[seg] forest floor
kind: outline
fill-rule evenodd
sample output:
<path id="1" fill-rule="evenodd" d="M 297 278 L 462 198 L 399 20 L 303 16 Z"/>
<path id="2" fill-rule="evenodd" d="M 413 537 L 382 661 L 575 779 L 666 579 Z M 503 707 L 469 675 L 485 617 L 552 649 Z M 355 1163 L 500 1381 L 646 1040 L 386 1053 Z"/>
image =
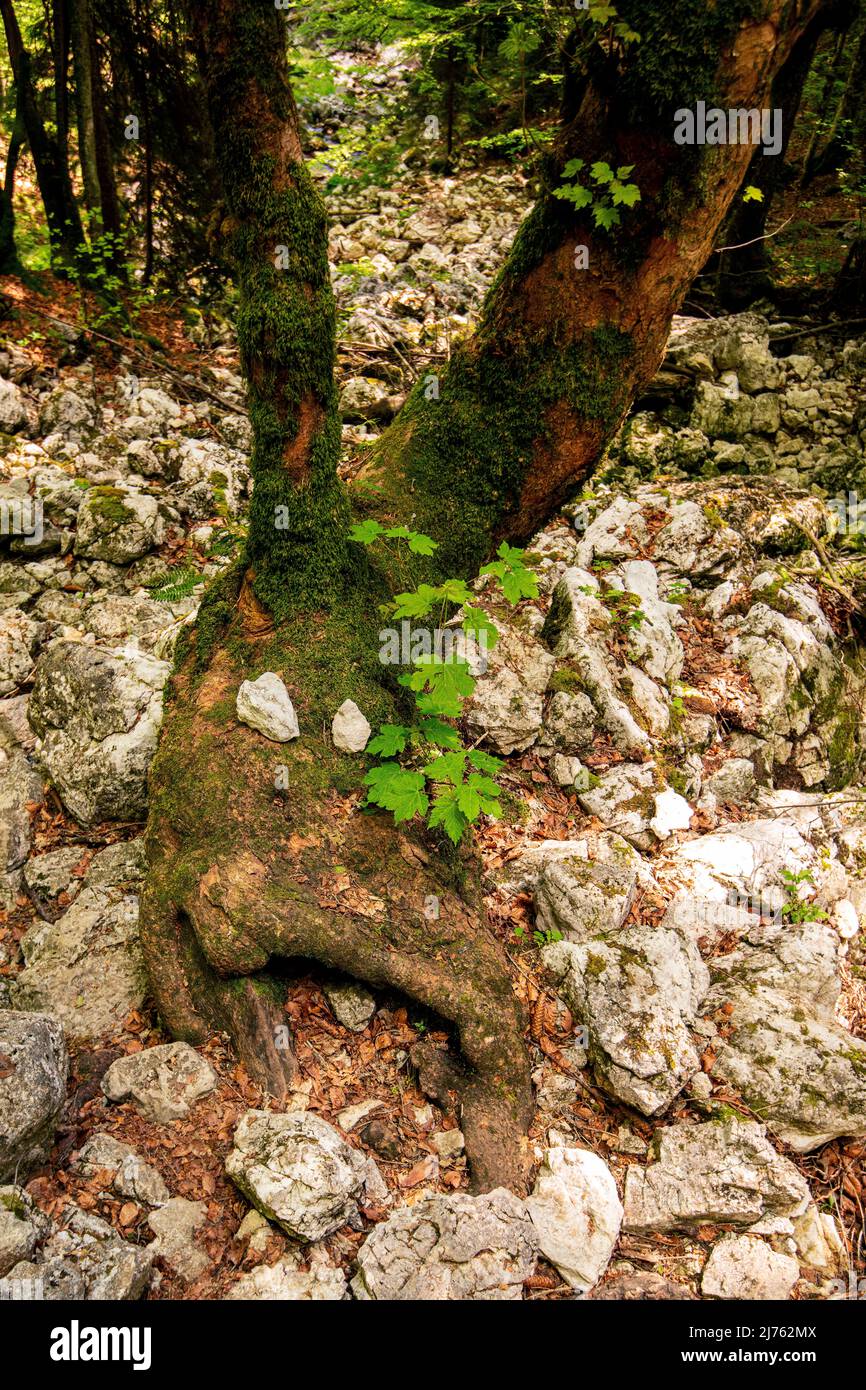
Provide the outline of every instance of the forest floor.
<path id="1" fill-rule="evenodd" d="M 129 1241 L 142 1244 L 151 1238 L 145 1205 L 107 1192 L 103 1180 L 78 1174 L 67 1161 L 98 1130 L 129 1144 L 161 1173 L 172 1194 L 206 1204 L 206 1222 L 197 1239 L 210 1260 L 206 1271 L 188 1283 L 163 1260 L 149 1298 L 222 1298 L 239 1273 L 272 1261 L 291 1244 L 275 1227 L 255 1241 L 237 1231 L 250 1207 L 224 1172 L 235 1126 L 244 1111 L 267 1104 L 221 1036 L 202 1047 L 220 1082 L 187 1119 L 160 1126 L 145 1120 L 132 1104 L 107 1105 L 99 1080 L 114 1058 L 169 1040 L 146 1005 L 131 1011 L 117 1031 L 94 1046 L 74 1048 L 68 1104 L 51 1159 L 29 1180 L 28 1189 L 43 1210 L 58 1219 L 69 1202 L 102 1217 Z M 376 1014 L 360 1033 L 340 1024 L 324 993 L 325 975 L 304 970 L 290 984 L 286 1008 L 302 1076 L 291 1103 L 339 1125 L 340 1113 L 359 1102 L 377 1102 L 367 1140 L 352 1136 L 377 1162 L 388 1187 L 399 1202 L 468 1188 L 466 1157 L 433 1140 L 457 1124 L 423 1095 L 410 1062 L 410 1049 L 422 1036 L 444 1044 L 449 1036 L 436 1022 L 396 997 L 378 996 Z M 553 995 L 534 940 L 535 917 L 531 893 L 503 894 L 499 885 L 504 871 L 534 843 L 571 840 L 605 827 L 552 779 L 548 759 L 531 750 L 510 757 L 503 782 L 524 813 L 487 827 L 477 836 L 488 882 L 490 918 L 510 957 L 516 994 L 526 1003 L 536 1081 L 549 1097 L 555 1095 L 557 1074 L 577 1085 L 567 1104 L 569 1140 L 603 1157 L 621 1188 L 627 1166 L 643 1162 L 657 1123 L 618 1103 L 567 1057 L 574 1022 Z M 114 399 L 119 368 L 143 373 L 180 401 L 205 400 L 239 414 L 236 396 L 224 396 L 225 374 L 239 371 L 232 342 L 193 341 L 180 313 L 156 307 L 142 312 L 134 340 L 109 327 L 95 331 L 87 360 L 95 401 Z M 417 291 L 431 302 L 408 321 L 423 324 L 420 332 L 374 344 L 360 336 L 376 315 L 356 303 L 345 309 L 350 326 L 341 346 L 342 382 L 364 379 L 374 362 L 377 400 L 390 393 L 390 410 L 412 379 L 446 358 L 450 333 L 471 320 L 473 304 L 450 279 Z M 32 365 L 29 381 L 53 379 L 69 342 L 46 326 L 81 323 L 81 301 L 72 286 L 44 281 L 38 289 L 9 278 L 0 283 L 0 326 L 15 336 Z M 863 1141 L 838 1139 L 807 1155 L 788 1154 L 808 1180 L 815 1201 L 836 1212 L 844 1231 L 850 1266 L 865 1275 Z M 708 1254 L 726 1226 L 707 1224 L 688 1234 L 621 1235 L 605 1281 L 651 1272 L 694 1297 Z M 81 853 L 72 878 L 82 879 L 99 848 L 141 834 L 141 822 L 106 822 L 82 829 L 51 789 L 44 804 L 32 806 L 32 856 L 73 845 Z M 689 683 L 744 696 L 754 695 L 712 629 L 701 648 L 697 621 L 689 633 Z M 0 941 L 7 955 L 0 976 L 13 980 L 23 964 L 17 943 L 40 921 L 36 905 L 26 893 L 0 918 Z M 863 948 L 854 943 L 847 965 L 842 1011 L 854 1036 L 866 1038 Z M 656 888 L 639 890 L 625 922 L 658 924 L 680 885 L 671 869 L 658 873 Z M 363 1208 L 357 1229 L 343 1228 L 324 1242 L 332 1263 L 349 1271 L 370 1225 L 385 1218 L 385 1208 Z M 543 1260 L 525 1288 L 528 1299 L 567 1299 L 574 1290 Z M 509 178 L 504 234 L 483 253 L 484 267 L 468 267 L 480 281 L 515 225 L 523 203 L 518 180 Z M 596 776 L 626 761 L 604 732 L 582 759 Z M 536 1113 L 531 1135 L 540 1156 L 558 1122 L 556 1099 Z M 171 566 L 202 559 L 193 538 L 174 536 L 159 554 Z M 361 418 L 346 427 L 347 466 L 380 426 Z M 682 1094 L 664 1117 L 667 1124 L 704 1113 L 693 1097 Z M 714 1081 L 713 1099 L 748 1116 L 750 1110 L 732 1087 Z M 419 177 L 408 215 L 424 215 L 430 182 Z M 662 868 L 669 845 L 644 854 L 650 869 Z M 478 212 L 470 193 L 458 187 L 467 222 Z M 220 441 L 219 423 L 204 419 L 201 434 Z M 694 836 L 713 827 L 697 813 L 688 833 Z M 358 233 L 347 219 L 334 235 L 351 241 Z M 729 805 L 728 825 L 755 814 Z M 52 906 L 58 916 L 72 899 L 64 892 Z M 340 246 L 337 259 L 351 262 L 359 252 Z M 401 313 L 389 299 L 385 319 L 392 324 Z M 701 1063 L 712 1080 L 713 1057 L 707 1053 Z M 819 1296 L 807 1280 L 799 1296 Z M 500 214 L 485 208 L 487 226 Z M 454 316 L 446 333 L 440 320 Z"/>

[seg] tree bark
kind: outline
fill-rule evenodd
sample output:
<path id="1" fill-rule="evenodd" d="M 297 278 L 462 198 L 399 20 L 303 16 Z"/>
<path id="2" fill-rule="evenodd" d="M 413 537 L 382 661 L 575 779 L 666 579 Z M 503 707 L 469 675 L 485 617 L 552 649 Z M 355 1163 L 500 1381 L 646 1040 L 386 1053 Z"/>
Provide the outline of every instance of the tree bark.
<path id="1" fill-rule="evenodd" d="M 405 497 L 412 493 L 419 528 L 443 538 L 442 562 L 460 573 L 472 571 L 500 538 L 527 539 L 589 471 L 619 426 L 634 396 L 652 378 L 664 353 L 670 322 L 712 249 L 719 228 L 753 155 L 752 145 L 678 147 L 672 139 L 674 107 L 693 107 L 697 99 L 724 109 L 767 107 L 774 78 L 821 7 L 820 0 L 795 6 L 770 0 L 758 6 L 712 7 L 697 21 L 693 4 L 675 0 L 666 5 L 622 4 L 617 8 L 643 37 L 622 64 L 599 60 L 586 83 L 574 82 L 577 105 L 566 113 L 542 192 L 486 302 L 479 330 L 454 356 L 435 399 L 426 399 L 422 382 L 361 476 L 396 515 L 405 510 Z M 594 227 L 592 217 L 553 195 L 568 159 L 584 159 L 583 183 L 593 160 L 605 161 L 612 167 L 633 165 L 642 201 L 622 214 L 622 227 L 610 234 Z M 575 269 L 576 247 L 586 247 L 588 269 Z"/>
<path id="2" fill-rule="evenodd" d="M 91 218 L 91 238 L 106 234 L 113 240 L 106 248 L 108 263 L 116 267 L 119 260 L 120 215 L 115 184 L 113 164 L 105 115 L 103 93 L 91 0 L 70 0 L 70 23 L 74 64 L 78 143 L 85 205 Z"/>
<path id="3" fill-rule="evenodd" d="M 97 164 L 94 116 L 94 87 L 90 0 L 70 0 L 70 21 L 74 67 L 79 156 L 85 205 L 89 213 L 97 219 L 97 229 L 101 219 L 101 192 Z"/>
<path id="4" fill-rule="evenodd" d="M 8 146 L 2 192 L 0 192 L 0 275 L 15 274 L 21 270 L 15 239 L 14 188 L 18 162 L 25 137 L 20 112 L 20 105 L 16 105 L 16 111 Z"/>
<path id="5" fill-rule="evenodd" d="M 480 869 L 471 847 L 452 852 L 411 824 L 397 832 L 385 816 L 362 813 L 364 761 L 338 752 L 325 732 L 338 705 L 350 696 L 374 724 L 401 715 L 405 694 L 377 659 L 378 604 L 391 592 L 391 577 L 346 539 L 349 507 L 386 519 L 415 520 L 440 542 L 435 571 L 469 576 L 499 537 L 526 538 L 586 473 L 661 358 L 671 316 L 701 264 L 748 163 L 749 149 L 683 150 L 672 143 L 671 79 L 682 76 L 683 104 L 715 94 L 727 105 L 762 105 L 778 67 L 819 4 L 742 4 L 700 21 L 684 0 L 642 6 L 640 25 L 648 55 L 615 67 L 607 54 L 579 107 L 568 114 L 551 175 L 554 181 L 570 156 L 637 164 L 644 203 L 622 236 L 604 236 L 547 191 L 523 227 L 485 309 L 479 334 L 457 354 L 433 403 L 419 390 L 347 497 L 335 478 L 341 437 L 333 376 L 334 322 L 323 207 L 303 164 L 280 19 L 273 8 L 246 0 L 189 0 L 191 22 L 225 184 L 224 234 L 239 286 L 238 336 L 254 432 L 250 539 L 241 564 L 209 591 L 189 646 L 179 655 L 165 729 L 151 775 L 147 886 L 142 898 L 142 942 L 162 1018 L 176 1035 L 200 1041 L 214 1025 L 231 1029 L 249 1070 L 279 1095 L 292 1085 L 293 1062 L 273 1044 L 281 1003 L 274 964 L 281 958 L 306 957 L 420 1001 L 455 1026 L 463 1061 L 451 1073 L 476 1189 L 526 1180 L 531 1093 L 522 1018 L 504 951 L 483 916 Z M 303 736 L 277 747 L 234 718 L 239 681 L 267 670 L 281 673 L 295 703 Z M 590 247 L 590 270 L 574 270 L 574 243 Z M 677 51 L 651 52 L 669 24 Z M 285 794 L 275 791 L 275 764 L 284 767 Z"/>

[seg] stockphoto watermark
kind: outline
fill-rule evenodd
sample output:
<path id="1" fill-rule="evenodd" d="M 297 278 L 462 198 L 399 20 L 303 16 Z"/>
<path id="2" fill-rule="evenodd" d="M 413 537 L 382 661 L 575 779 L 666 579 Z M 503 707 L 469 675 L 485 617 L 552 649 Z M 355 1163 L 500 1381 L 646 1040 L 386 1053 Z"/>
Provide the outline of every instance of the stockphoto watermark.
<path id="1" fill-rule="evenodd" d="M 783 113 L 781 109 L 734 108 L 726 110 L 715 107 L 708 108 L 706 102 L 698 101 L 694 108 L 680 108 L 674 114 L 674 141 L 679 145 L 762 145 L 764 154 L 777 155 L 782 151 L 782 123 Z"/>
<path id="2" fill-rule="evenodd" d="M 860 499 L 857 493 L 849 490 L 846 496 L 827 499 L 825 505 L 838 521 L 834 534 L 850 536 L 866 536 L 866 500 Z"/>
<path id="3" fill-rule="evenodd" d="M 41 499 L 24 496 L 18 498 L 0 498 L 0 537 L 22 537 L 25 545 L 35 545 L 41 543 L 43 536 L 43 505 Z"/>
<path id="4" fill-rule="evenodd" d="M 459 627 L 434 627 L 414 626 L 407 618 L 398 625 L 380 629 L 378 636 L 380 644 L 379 660 L 382 665 L 410 667 L 433 660 L 443 663 L 467 662 L 474 675 L 483 675 L 487 671 L 488 635 L 484 629 L 467 633 Z"/>
<path id="5" fill-rule="evenodd" d="M 151 1350 L 152 1332 L 150 1327 L 109 1327 L 82 1326 L 76 1318 L 67 1326 L 57 1326 L 51 1331 L 50 1358 L 56 1362 L 130 1362 L 136 1371 L 149 1369 L 151 1365 Z"/>
<path id="6" fill-rule="evenodd" d="M 44 1280 L 40 1277 L 22 1277 L 9 1275 L 0 1279 L 0 1301 L 43 1301 L 45 1297 Z"/>

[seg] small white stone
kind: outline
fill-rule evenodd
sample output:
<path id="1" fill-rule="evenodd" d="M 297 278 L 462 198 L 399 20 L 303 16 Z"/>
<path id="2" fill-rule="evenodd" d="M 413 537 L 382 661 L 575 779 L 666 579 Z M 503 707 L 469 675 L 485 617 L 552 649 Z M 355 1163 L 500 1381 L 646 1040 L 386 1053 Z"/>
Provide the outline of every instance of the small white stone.
<path id="1" fill-rule="evenodd" d="M 345 1108 L 336 1115 L 336 1121 L 343 1133 L 348 1133 L 357 1128 L 360 1123 L 374 1113 L 384 1108 L 384 1102 L 375 1098 L 370 1098 Z"/>
<path id="2" fill-rule="evenodd" d="M 442 1160 L 453 1159 L 462 1153 L 464 1148 L 464 1137 L 462 1132 L 457 1129 L 439 1131 L 431 1135 L 431 1142 Z"/>
<path id="3" fill-rule="evenodd" d="M 650 827 L 659 840 L 667 839 L 674 831 L 689 829 L 692 813 L 689 803 L 670 787 L 655 796 L 655 815 L 650 821 Z"/>
<path id="4" fill-rule="evenodd" d="M 265 672 L 254 681 L 244 681 L 238 691 L 236 705 L 238 719 L 270 739 L 279 742 L 286 742 L 298 737 L 300 732 L 297 718 L 293 705 L 283 681 L 274 672 Z"/>
<path id="5" fill-rule="evenodd" d="M 357 705 L 351 700 L 347 698 L 339 708 L 332 721 L 332 739 L 336 748 L 347 753 L 360 753 L 365 749 L 371 733 L 371 726 Z"/>
<path id="6" fill-rule="evenodd" d="M 836 929 L 840 937 L 844 940 L 851 940 L 858 934 L 860 927 L 859 918 L 853 903 L 848 899 L 843 898 L 835 904 L 833 913 Z"/>

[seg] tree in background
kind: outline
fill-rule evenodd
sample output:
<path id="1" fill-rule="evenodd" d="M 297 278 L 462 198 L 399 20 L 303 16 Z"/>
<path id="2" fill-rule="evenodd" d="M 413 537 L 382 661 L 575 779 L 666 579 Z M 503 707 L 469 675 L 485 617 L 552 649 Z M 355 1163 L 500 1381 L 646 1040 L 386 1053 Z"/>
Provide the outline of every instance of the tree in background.
<path id="1" fill-rule="evenodd" d="M 17 108 L 33 161 L 48 228 L 52 267 L 58 274 L 67 275 L 75 268 L 84 237 L 80 214 L 72 187 L 63 125 L 55 126 L 56 134 L 51 134 L 40 110 L 31 55 L 24 43 L 18 19 L 11 0 L 0 0 L 0 4 L 8 53 L 17 93 Z"/>

